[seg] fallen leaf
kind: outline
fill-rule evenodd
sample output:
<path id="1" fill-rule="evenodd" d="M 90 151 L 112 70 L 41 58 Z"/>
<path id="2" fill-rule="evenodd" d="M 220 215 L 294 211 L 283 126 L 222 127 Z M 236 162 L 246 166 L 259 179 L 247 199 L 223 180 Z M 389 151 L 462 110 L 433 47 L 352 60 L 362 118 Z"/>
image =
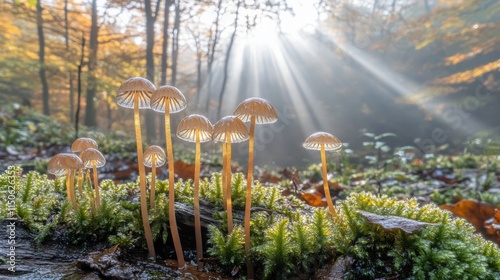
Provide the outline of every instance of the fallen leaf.
<path id="1" fill-rule="evenodd" d="M 179 178 L 181 178 L 185 180 L 194 178 L 194 164 L 189 164 L 181 160 L 177 160 L 174 164 L 174 169 Z"/>
<path id="2" fill-rule="evenodd" d="M 432 225 L 434 226 L 439 224 L 423 222 L 402 217 L 396 216 L 385 216 L 372 213 L 360 210 L 358 210 L 358 214 L 359 213 L 368 220 L 368 222 L 382 226 L 384 229 L 388 230 L 399 229 L 405 232 L 410 234 L 420 229 L 426 225 Z"/>
<path id="3" fill-rule="evenodd" d="M 495 206 L 488 204 L 479 202 L 475 200 L 463 200 L 451 205 L 441 205 L 440 208 L 447 210 L 451 212 L 456 216 L 463 218 L 470 222 L 479 232 L 484 232 L 484 225 L 485 221 L 489 219 L 495 215 Z"/>
<path id="4" fill-rule="evenodd" d="M 308 204 L 315 207 L 323 207 L 327 206 L 327 204 L 326 200 L 322 199 L 324 198 L 324 195 L 321 193 L 317 191 L 313 191 L 313 192 L 300 193 L 299 196 L 302 199 Z"/>

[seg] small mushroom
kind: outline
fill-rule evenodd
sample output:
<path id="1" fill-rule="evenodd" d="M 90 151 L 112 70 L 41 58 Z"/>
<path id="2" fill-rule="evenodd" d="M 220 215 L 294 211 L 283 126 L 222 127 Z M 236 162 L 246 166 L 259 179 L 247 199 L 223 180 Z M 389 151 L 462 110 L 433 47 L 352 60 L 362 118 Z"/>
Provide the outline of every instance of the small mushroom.
<path id="1" fill-rule="evenodd" d="M 151 98 L 151 109 L 160 112 L 164 112 L 165 124 L 165 133 L 168 163 L 169 177 L 169 218 L 170 228 L 175 249 L 179 268 L 184 268 L 185 264 L 182 247 L 180 242 L 175 213 L 175 196 L 174 181 L 175 177 L 173 152 L 171 136 L 170 113 L 174 113 L 182 111 L 187 105 L 186 99 L 179 89 L 175 87 L 167 85 L 164 85 L 155 90 Z"/>
<path id="2" fill-rule="evenodd" d="M 231 143 L 234 143 L 246 141 L 249 137 L 247 128 L 243 122 L 238 118 L 234 116 L 226 116 L 221 119 L 214 125 L 213 136 L 213 140 L 217 142 L 223 142 L 223 152 L 226 156 L 223 162 L 223 186 L 223 193 L 225 193 L 225 197 L 227 208 L 228 231 L 229 235 L 233 229 L 232 212 L 231 189 L 232 178 L 231 171 Z"/>
<path id="3" fill-rule="evenodd" d="M 336 216 L 336 213 L 331 197 L 328 184 L 327 173 L 326 156 L 325 151 L 328 150 L 334 151 L 339 150 L 342 146 L 342 142 L 336 137 L 328 133 L 324 132 L 316 132 L 311 135 L 307 138 L 303 144 L 303 147 L 310 150 L 320 150 L 321 152 L 322 167 L 323 183 L 325 195 L 330 212 L 332 216 Z"/>
<path id="4" fill-rule="evenodd" d="M 155 198 L 156 176 L 156 167 L 159 167 L 165 164 L 167 158 L 164 150 L 160 147 L 156 145 L 149 146 L 144 152 L 144 157 L 143 164 L 148 167 L 152 168 L 152 175 L 150 191 L 150 208 L 153 209 L 155 208 Z"/>
<path id="5" fill-rule="evenodd" d="M 143 162 L 143 148 L 140 123 L 139 109 L 143 109 L 150 108 L 150 99 L 155 87 L 149 80 L 139 77 L 134 77 L 125 81 L 118 90 L 116 96 L 116 101 L 118 105 L 127 108 L 134 108 L 134 122 L 138 159 L 138 163 L 140 186 L 140 192 L 141 214 L 149 255 L 153 259 L 156 257 L 152 235 L 149 221 L 146 197 L 146 185 L 145 168 L 143 164 L 139 164 Z"/>
<path id="6" fill-rule="evenodd" d="M 81 159 L 77 156 L 73 154 L 67 153 L 60 153 L 51 158 L 48 164 L 48 172 L 57 176 L 62 176 L 64 173 L 66 176 L 66 183 L 68 200 L 71 201 L 73 208 L 76 210 L 78 207 L 76 200 L 74 188 L 74 178 L 75 170 L 83 169 L 83 163 Z"/>
<path id="7" fill-rule="evenodd" d="M 96 141 L 90 138 L 88 138 L 83 137 L 77 139 L 73 142 L 71 147 L 71 151 L 79 154 L 83 152 L 85 150 L 89 148 L 92 148 L 97 149 L 98 145 Z M 78 190 L 80 195 L 83 195 L 83 181 L 84 171 L 79 169 L 78 174 Z"/>
<path id="8" fill-rule="evenodd" d="M 100 195 L 99 191 L 98 178 L 97 169 L 105 165 L 106 161 L 104 157 L 101 152 L 93 148 L 89 148 L 81 153 L 80 157 L 84 164 L 85 168 L 92 168 L 93 173 L 94 189 L 96 196 L 95 201 L 96 209 L 100 208 Z"/>
<path id="9" fill-rule="evenodd" d="M 251 190 L 253 182 L 254 149 L 254 138 L 255 124 L 268 124 L 276 122 L 278 119 L 277 114 L 274 108 L 267 100 L 257 97 L 253 97 L 245 100 L 238 105 L 234 113 L 235 117 L 236 116 L 244 122 L 250 122 L 249 141 L 248 166 L 246 196 L 244 223 L 245 241 L 245 250 L 247 254 L 249 253 L 251 244 L 250 243 L 250 230 Z M 248 258 L 247 265 L 247 271 L 249 280 L 253 278 L 253 268 L 251 260 Z"/>
<path id="10" fill-rule="evenodd" d="M 195 230 L 197 254 L 197 259 L 198 269 L 203 269 L 203 263 L 199 260 L 203 259 L 202 237 L 200 217 L 199 198 L 199 185 L 200 163 L 200 143 L 210 141 L 212 138 L 213 126 L 207 118 L 201 115 L 193 114 L 182 119 L 179 124 L 177 130 L 177 136 L 183 140 L 196 143 L 195 150 L 195 160 L 194 183 L 194 206 L 195 226 Z"/>

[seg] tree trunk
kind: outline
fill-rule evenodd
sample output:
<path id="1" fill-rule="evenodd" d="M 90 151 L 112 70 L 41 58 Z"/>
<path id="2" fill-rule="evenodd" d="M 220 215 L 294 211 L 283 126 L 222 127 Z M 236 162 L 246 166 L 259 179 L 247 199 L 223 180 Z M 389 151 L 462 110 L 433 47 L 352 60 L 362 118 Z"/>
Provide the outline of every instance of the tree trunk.
<path id="1" fill-rule="evenodd" d="M 89 46 L 89 52 L 87 84 L 86 100 L 85 121 L 85 125 L 92 127 L 97 127 L 97 122 L 95 104 L 94 100 L 96 96 L 97 88 L 97 81 L 95 72 L 96 68 L 97 60 L 98 36 L 99 28 L 97 22 L 97 0 L 92 0 L 92 9 L 91 24 Z"/>
<path id="2" fill-rule="evenodd" d="M 228 73 L 229 61 L 232 48 L 236 34 L 238 25 L 239 11 L 239 9 L 241 5 L 241 0 L 239 0 L 237 6 L 234 23 L 234 29 L 232 34 L 230 40 L 228 47 L 226 51 L 224 66 L 223 78 L 221 90 L 219 96 L 218 108 L 217 113 L 217 119 L 220 119 L 221 115 L 221 111 L 224 94 L 227 82 L 228 77 Z"/>
<path id="3" fill-rule="evenodd" d="M 169 36 L 168 34 L 169 24 L 170 6 L 172 5 L 172 1 L 170 0 L 166 0 L 164 8 L 164 12 L 163 33 L 162 49 L 161 62 L 161 80 L 160 85 L 166 85 L 167 81 L 168 61 L 168 42 Z"/>
<path id="4" fill-rule="evenodd" d="M 221 11 L 222 4 L 222 0 L 219 0 L 218 3 L 217 7 L 217 11 L 215 23 L 215 30 L 213 35 L 213 39 L 211 44 L 209 44 L 209 47 L 207 55 L 207 73 L 208 79 L 206 97 L 205 112 L 208 112 L 211 98 L 212 70 L 213 63 L 214 59 L 214 55 L 218 41 L 220 31 L 219 30 L 219 22 Z"/>
<path id="5" fill-rule="evenodd" d="M 171 85 L 175 87 L 177 75 L 177 69 L 178 51 L 179 45 L 180 23 L 180 0 L 176 0 L 178 1 L 175 1 L 175 16 L 173 32 L 172 53 L 172 64 L 171 81 Z"/>
<path id="6" fill-rule="evenodd" d="M 155 71 L 154 54 L 153 52 L 155 40 L 154 24 L 156 20 L 160 3 L 161 3 L 161 0 L 158 0 L 155 7 L 155 11 L 153 11 L 151 0 L 144 0 L 145 5 L 146 27 L 146 78 L 154 84 L 155 84 Z M 146 121 L 146 132 L 148 140 L 152 140 L 156 139 L 156 113 L 150 110 L 148 110 L 145 115 Z"/>
<path id="7" fill-rule="evenodd" d="M 74 121 L 75 114 L 74 101 L 73 75 L 73 73 L 70 68 L 69 70 L 68 68 L 68 73 L 69 95 L 69 102 L 70 110 L 69 115 L 70 123 Z M 65 40 L 66 54 L 69 58 L 70 56 L 69 39 L 69 29 L 68 8 L 68 0 L 64 0 L 64 36 Z"/>
<path id="8" fill-rule="evenodd" d="M 36 12 L 37 22 L 37 26 L 39 46 L 39 65 L 40 67 L 39 72 L 39 76 L 41 81 L 42 87 L 43 114 L 50 115 L 49 98 L 49 89 L 46 74 L 45 67 L 46 69 L 45 60 L 45 40 L 43 26 L 43 18 L 42 13 L 43 9 L 41 4 L 41 0 L 37 0 L 36 4 L 37 14 Z"/>

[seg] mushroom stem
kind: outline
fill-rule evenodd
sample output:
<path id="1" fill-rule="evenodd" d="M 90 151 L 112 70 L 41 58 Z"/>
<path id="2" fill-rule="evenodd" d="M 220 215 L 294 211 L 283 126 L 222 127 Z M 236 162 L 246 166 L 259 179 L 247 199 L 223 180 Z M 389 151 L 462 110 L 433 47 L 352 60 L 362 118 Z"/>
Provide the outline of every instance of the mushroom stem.
<path id="1" fill-rule="evenodd" d="M 321 153 L 322 167 L 323 183 L 325 195 L 327 201 L 328 207 L 333 218 L 336 216 L 336 212 L 332 201 L 329 189 L 327 174 L 326 156 L 324 144 L 321 144 Z"/>
<path id="2" fill-rule="evenodd" d="M 200 216 L 199 195 L 199 185 L 200 163 L 200 139 L 199 130 L 196 130 L 195 134 L 196 134 L 195 162 L 194 179 L 194 206 L 195 228 L 196 245 L 197 255 L 197 259 L 198 269 L 203 269 L 203 262 L 199 261 L 204 258 L 203 257 L 202 237 L 201 228 Z"/>
<path id="3" fill-rule="evenodd" d="M 96 164 L 93 160 L 92 164 L 93 174 L 94 186 L 95 196 L 96 194 L 95 201 L 96 209 L 99 209 L 100 205 L 100 197 L 98 181 L 98 177 Z"/>
<path id="4" fill-rule="evenodd" d="M 84 173 L 83 169 L 79 170 L 78 171 L 78 189 L 80 196 L 83 196 L 83 171 Z"/>
<path id="5" fill-rule="evenodd" d="M 66 180 L 66 184 L 67 194 L 68 202 L 72 202 L 71 190 L 70 183 L 70 170 L 68 169 L 67 168 L 65 172 L 66 174 L 65 178 Z"/>
<path id="6" fill-rule="evenodd" d="M 222 158 L 223 156 L 222 163 L 223 167 L 222 168 L 222 184 L 221 182 L 222 194 L 223 204 L 224 210 L 228 211 L 227 210 L 226 191 L 227 171 L 227 143 L 224 142 L 222 146 Z"/>
<path id="7" fill-rule="evenodd" d="M 134 97 L 134 119 L 136 139 L 137 150 L 138 158 L 138 163 L 140 186 L 140 192 L 141 214 L 147 244 L 149 255 L 149 257 L 154 259 L 156 257 L 152 235 L 149 220 L 146 199 L 146 193 L 145 168 L 143 164 L 141 164 L 143 161 L 143 151 L 141 131 L 140 123 L 139 106 L 139 96 L 137 93 Z"/>
<path id="8" fill-rule="evenodd" d="M 155 195 L 156 177 L 156 155 L 153 154 L 152 157 L 152 176 L 150 190 L 150 209 L 155 209 Z"/>
<path id="9" fill-rule="evenodd" d="M 254 142 L 255 120 L 255 116 L 252 116 L 250 121 L 249 142 L 248 168 L 247 177 L 246 201 L 245 204 L 244 228 L 245 238 L 245 250 L 248 257 L 251 245 L 250 240 L 250 229 L 251 201 L 253 178 L 254 152 Z M 254 277 L 252 259 L 248 258 L 246 263 L 247 267 L 247 279 L 253 279 Z"/>
<path id="10" fill-rule="evenodd" d="M 167 151 L 168 164 L 169 174 L 169 216 L 170 228 L 175 249 L 178 263 L 178 268 L 182 269 L 185 267 L 185 263 L 182 248 L 179 237 L 176 220 L 175 211 L 175 203 L 174 172 L 174 168 L 173 151 L 171 138 L 170 115 L 170 108 L 168 98 L 165 101 L 165 131 Z"/>
<path id="11" fill-rule="evenodd" d="M 227 133 L 226 136 L 227 145 L 226 147 L 227 149 L 226 154 L 227 152 L 226 158 L 227 156 L 227 164 L 226 169 L 227 167 L 226 176 L 226 192 L 227 210 L 228 230 L 228 234 L 231 234 L 233 230 L 232 208 L 231 194 L 232 184 L 232 180 L 231 159 L 231 137 L 229 133 Z"/>
<path id="12" fill-rule="evenodd" d="M 75 194 L 74 185 L 74 180 L 75 170 L 73 169 L 71 169 L 69 174 L 70 186 L 71 202 L 72 200 L 73 207 L 76 211 L 78 208 L 78 207 Z"/>

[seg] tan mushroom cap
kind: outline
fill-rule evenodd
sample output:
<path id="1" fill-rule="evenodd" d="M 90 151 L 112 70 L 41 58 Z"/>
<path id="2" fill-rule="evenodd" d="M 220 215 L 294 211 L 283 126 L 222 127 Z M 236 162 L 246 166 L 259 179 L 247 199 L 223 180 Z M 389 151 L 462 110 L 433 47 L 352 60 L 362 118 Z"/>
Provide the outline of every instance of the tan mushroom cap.
<path id="1" fill-rule="evenodd" d="M 169 105 L 169 113 L 175 113 L 181 111 L 187 106 L 187 102 L 184 96 L 178 88 L 168 85 L 164 85 L 155 90 L 151 98 L 151 108 L 155 111 L 161 112 L 165 112 L 165 100 L 167 100 Z"/>
<path id="2" fill-rule="evenodd" d="M 60 153 L 51 158 L 48 164 L 47 170 L 49 174 L 53 174 L 57 176 L 63 176 L 66 170 L 74 170 L 83 169 L 84 167 L 82 160 L 78 156 L 74 154 L 66 153 Z"/>
<path id="3" fill-rule="evenodd" d="M 258 97 L 253 97 L 245 100 L 240 103 L 235 110 L 234 115 L 241 119 L 242 121 L 247 122 L 251 121 L 251 117 L 255 115 L 255 124 L 267 124 L 276 122 L 278 119 L 277 114 L 274 107 L 266 100 Z"/>
<path id="4" fill-rule="evenodd" d="M 304 141 L 303 146 L 304 148 L 312 150 L 321 150 L 321 146 L 324 145 L 325 150 L 337 150 L 341 148 L 342 146 L 342 142 L 336 137 L 331 134 L 324 132 L 316 132 L 311 135 Z"/>
<path id="5" fill-rule="evenodd" d="M 135 95 L 139 95 L 139 108 L 142 109 L 146 108 L 150 108 L 150 101 L 152 94 L 156 88 L 153 83 L 146 79 L 141 77 L 132 77 L 125 81 L 119 88 L 116 96 L 116 100 L 117 104 L 123 107 L 128 108 L 134 108 L 134 99 Z"/>
<path id="6" fill-rule="evenodd" d="M 196 142 L 196 131 L 199 130 L 199 137 L 200 142 L 206 142 L 212 140 L 213 127 L 210 121 L 205 117 L 201 115 L 197 114 L 192 114 L 182 119 L 179 124 L 177 128 L 177 135 L 180 139 L 191 142 Z"/>
<path id="7" fill-rule="evenodd" d="M 220 119 L 214 126 L 213 132 L 212 139 L 217 142 L 227 142 L 226 135 L 228 132 L 230 135 L 231 143 L 234 143 L 246 141 L 249 137 L 248 131 L 246 126 L 243 121 L 238 118 L 234 116 L 227 116 Z"/>
<path id="8" fill-rule="evenodd" d="M 94 163 L 97 168 L 103 167 L 106 163 L 106 160 L 102 154 L 101 152 L 96 149 L 92 148 L 89 148 L 82 152 L 80 156 L 85 166 L 85 168 L 92 168 Z"/>
<path id="9" fill-rule="evenodd" d="M 90 138 L 86 138 L 82 137 L 77 139 L 72 143 L 71 150 L 73 152 L 82 152 L 85 150 L 89 148 L 92 148 L 97 149 L 98 147 L 98 145 L 96 141 Z"/>
<path id="10" fill-rule="evenodd" d="M 160 147 L 156 145 L 151 145 L 153 146 L 149 146 L 144 152 L 144 155 L 143 164 L 148 167 L 152 167 L 152 156 L 155 155 L 155 166 L 158 167 L 164 165 L 166 161 L 167 157 L 163 149 Z"/>

